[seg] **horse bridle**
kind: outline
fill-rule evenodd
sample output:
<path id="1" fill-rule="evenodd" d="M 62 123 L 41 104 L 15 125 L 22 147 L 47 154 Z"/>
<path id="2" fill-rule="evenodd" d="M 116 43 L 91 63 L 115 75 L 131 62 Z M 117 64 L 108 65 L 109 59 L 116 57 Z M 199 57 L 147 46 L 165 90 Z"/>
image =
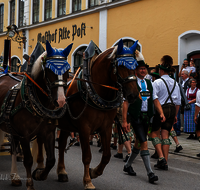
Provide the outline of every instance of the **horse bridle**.
<path id="1" fill-rule="evenodd" d="M 118 63 L 116 59 L 115 59 L 111 62 L 113 62 L 113 66 L 112 64 L 113 70 L 113 75 L 114 73 L 117 77 L 117 83 L 121 85 L 119 86 L 121 86 L 126 83 L 133 82 L 131 81 L 136 81 L 137 79 L 135 75 L 130 75 L 125 78 L 122 78 L 119 73 L 118 70 L 118 64 L 116 63 Z M 123 57 L 125 56 L 124 54 Z M 125 55 L 128 56 L 130 55 Z"/>

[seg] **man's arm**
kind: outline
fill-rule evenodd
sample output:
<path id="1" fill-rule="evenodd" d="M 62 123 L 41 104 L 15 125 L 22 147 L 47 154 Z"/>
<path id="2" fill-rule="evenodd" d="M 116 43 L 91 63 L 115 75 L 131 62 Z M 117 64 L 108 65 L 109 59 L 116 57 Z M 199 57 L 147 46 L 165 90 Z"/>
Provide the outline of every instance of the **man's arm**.
<path id="1" fill-rule="evenodd" d="M 125 132 L 127 132 L 128 129 L 126 128 L 128 127 L 127 120 L 128 105 L 128 101 L 124 101 L 123 105 L 122 114 L 122 123 L 123 121 L 122 126 Z"/>
<path id="2" fill-rule="evenodd" d="M 154 102 L 154 105 L 160 116 L 161 120 L 161 122 L 165 122 L 166 118 L 165 117 L 160 103 L 158 99 L 156 99 L 152 102 Z"/>
<path id="3" fill-rule="evenodd" d="M 196 105 L 195 108 L 194 122 L 197 124 L 197 120 L 198 118 L 197 117 L 200 110 L 200 107 Z"/>

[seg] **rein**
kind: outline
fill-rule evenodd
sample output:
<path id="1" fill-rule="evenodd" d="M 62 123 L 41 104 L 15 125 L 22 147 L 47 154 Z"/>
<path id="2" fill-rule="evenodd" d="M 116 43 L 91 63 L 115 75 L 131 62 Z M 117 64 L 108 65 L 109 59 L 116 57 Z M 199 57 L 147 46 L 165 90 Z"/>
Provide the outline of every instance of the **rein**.
<path id="1" fill-rule="evenodd" d="M 28 78 L 30 78 L 28 79 L 32 81 L 31 82 L 35 84 L 47 97 L 49 96 L 36 82 L 26 73 L 24 71 L 24 75 Z"/>

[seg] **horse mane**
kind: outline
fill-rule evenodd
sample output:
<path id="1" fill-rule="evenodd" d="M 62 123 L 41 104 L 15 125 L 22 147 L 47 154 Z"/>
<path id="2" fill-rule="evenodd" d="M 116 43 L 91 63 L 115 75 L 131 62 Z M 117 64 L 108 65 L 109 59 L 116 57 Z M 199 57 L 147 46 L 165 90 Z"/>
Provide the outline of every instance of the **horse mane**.
<path id="1" fill-rule="evenodd" d="M 37 80 L 37 78 L 42 70 L 42 64 L 41 66 L 42 57 L 46 56 L 47 54 L 46 50 L 45 52 L 42 53 L 38 58 L 33 65 L 32 72 L 31 70 L 31 75 L 35 81 L 36 78 Z"/>
<path id="2" fill-rule="evenodd" d="M 93 62 L 92 66 L 96 65 L 94 64 L 98 62 L 99 63 L 104 59 L 107 57 L 109 59 L 113 58 L 111 56 L 113 53 L 114 48 L 112 47 L 110 48 L 109 48 L 103 52 L 101 53 L 96 57 L 95 56 L 95 60 L 93 60 Z"/>

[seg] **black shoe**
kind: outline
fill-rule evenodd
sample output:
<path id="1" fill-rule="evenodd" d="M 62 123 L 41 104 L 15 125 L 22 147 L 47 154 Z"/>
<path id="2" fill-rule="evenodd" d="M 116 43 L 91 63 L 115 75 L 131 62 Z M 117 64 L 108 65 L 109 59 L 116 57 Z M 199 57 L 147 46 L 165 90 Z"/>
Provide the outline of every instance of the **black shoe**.
<path id="1" fill-rule="evenodd" d="M 165 158 L 161 159 L 163 160 L 158 160 L 156 165 L 153 166 L 156 167 L 160 169 L 162 169 L 167 163 Z"/>
<path id="2" fill-rule="evenodd" d="M 77 142 L 73 145 L 76 146 L 80 146 L 80 142 Z"/>
<path id="3" fill-rule="evenodd" d="M 128 173 L 128 175 L 135 176 L 136 176 L 136 173 L 131 166 L 127 167 L 124 166 L 124 167 L 123 171 Z"/>
<path id="4" fill-rule="evenodd" d="M 115 150 L 117 149 L 117 146 L 113 145 L 115 144 L 113 143 L 109 146 Z"/>
<path id="5" fill-rule="evenodd" d="M 160 167 L 158 167 L 157 163 L 156 165 L 153 166 L 156 167 L 158 169 L 162 170 L 166 170 L 167 172 L 168 168 L 168 165 L 158 166 Z"/>
<path id="6" fill-rule="evenodd" d="M 130 156 L 130 154 L 126 155 L 125 159 L 122 161 L 127 162 Z"/>
<path id="7" fill-rule="evenodd" d="M 157 177 L 154 173 L 150 173 L 148 174 L 149 182 L 150 183 L 154 183 L 154 181 L 158 181 L 158 175 Z"/>
<path id="8" fill-rule="evenodd" d="M 71 145 L 77 140 L 74 138 L 72 139 L 70 139 L 69 145 Z"/>
<path id="9" fill-rule="evenodd" d="M 103 150 L 102 149 L 102 146 L 99 150 L 100 154 Z"/>
<path id="10" fill-rule="evenodd" d="M 123 159 L 123 153 L 118 153 L 113 156 L 116 158 Z"/>
<path id="11" fill-rule="evenodd" d="M 176 149 L 173 151 L 178 153 L 182 150 L 183 150 L 182 146 L 180 145 L 177 147 L 176 145 Z"/>
<path id="12" fill-rule="evenodd" d="M 194 135 L 192 134 L 191 133 L 187 139 L 194 139 Z"/>
<path id="13" fill-rule="evenodd" d="M 101 147 L 101 143 L 100 138 L 97 142 L 97 147 Z"/>
<path id="14" fill-rule="evenodd" d="M 93 145 L 93 141 L 90 141 L 89 144 L 92 145 Z"/>
<path id="15" fill-rule="evenodd" d="M 200 157 L 200 153 L 195 156 Z"/>
<path id="16" fill-rule="evenodd" d="M 159 157 L 158 153 L 155 151 L 155 152 L 151 157 L 151 158 L 158 159 Z"/>

